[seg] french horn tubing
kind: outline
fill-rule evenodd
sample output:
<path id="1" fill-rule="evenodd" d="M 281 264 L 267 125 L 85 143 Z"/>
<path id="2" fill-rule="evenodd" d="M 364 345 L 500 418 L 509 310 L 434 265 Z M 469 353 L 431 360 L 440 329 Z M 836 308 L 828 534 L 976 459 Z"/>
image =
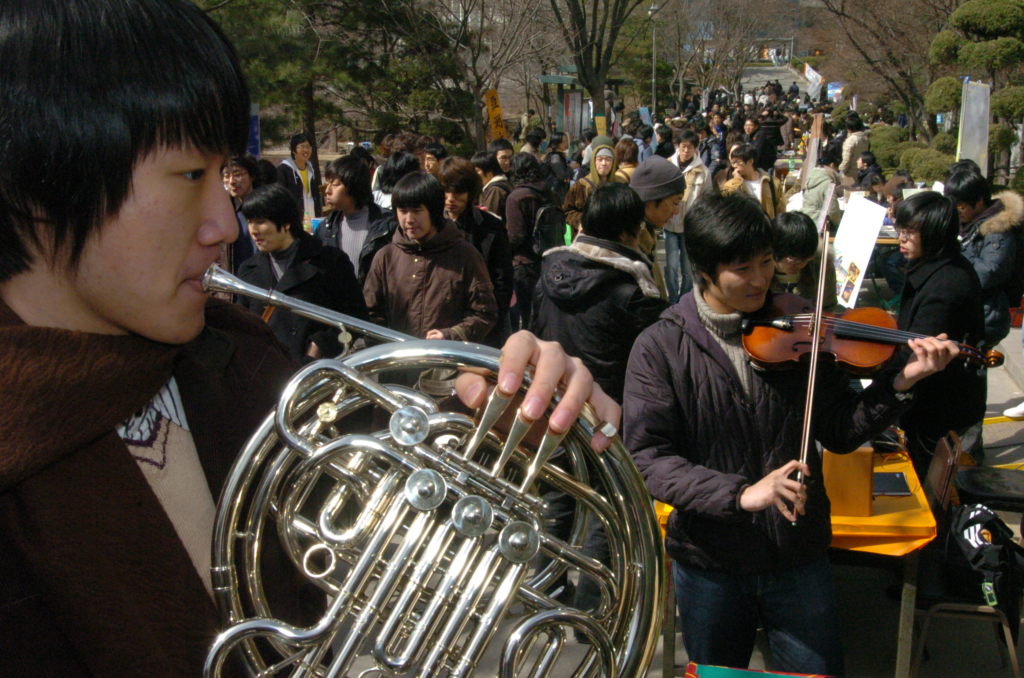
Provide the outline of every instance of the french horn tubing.
<path id="1" fill-rule="evenodd" d="M 204 676 L 219 676 L 226 657 L 237 650 L 251 676 L 471 676 L 483 660 L 500 676 L 643 676 L 653 658 L 664 601 L 664 549 L 653 506 L 639 473 L 617 436 L 607 451 L 597 454 L 588 444 L 599 421 L 588 405 L 567 434 L 545 433 L 535 445 L 527 435 L 530 425 L 516 415 L 505 434 L 494 427 L 516 398 L 495 388 L 475 415 L 440 410 L 437 400 L 412 388 L 387 383 L 429 368 L 471 369 L 495 379 L 500 352 L 470 343 L 417 339 L 245 283 L 214 265 L 204 275 L 205 290 L 248 296 L 337 328 L 347 353 L 307 365 L 291 378 L 276 406 L 242 450 L 226 480 L 216 514 L 212 558 L 213 590 L 225 626 L 208 653 Z M 271 548 L 283 551 L 325 608 L 317 620 L 304 626 L 278 618 L 264 590 L 263 559 Z M 601 594 L 591 609 L 577 609 L 560 600 L 567 570 L 596 582 Z M 583 553 L 589 524 L 603 526 L 609 545 L 608 565 Z M 552 500 L 571 498 L 571 517 L 557 523 L 547 518 Z M 352 330 L 381 343 L 350 353 Z M 571 629 L 580 644 L 567 643 Z"/>

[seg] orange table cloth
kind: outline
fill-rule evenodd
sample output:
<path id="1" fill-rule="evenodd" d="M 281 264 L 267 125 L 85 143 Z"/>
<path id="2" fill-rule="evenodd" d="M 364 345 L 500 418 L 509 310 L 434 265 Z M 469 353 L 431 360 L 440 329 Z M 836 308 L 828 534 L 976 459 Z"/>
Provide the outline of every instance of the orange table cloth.
<path id="1" fill-rule="evenodd" d="M 894 456 L 887 459 L 875 454 L 874 461 L 874 472 L 904 472 L 913 494 L 909 497 L 894 497 L 878 496 L 873 498 L 871 517 L 831 516 L 833 535 L 831 546 L 835 548 L 895 556 L 905 555 L 922 547 L 936 537 L 936 524 L 921 486 L 911 464 L 904 456 Z M 672 507 L 656 501 L 655 508 L 663 534 Z"/>

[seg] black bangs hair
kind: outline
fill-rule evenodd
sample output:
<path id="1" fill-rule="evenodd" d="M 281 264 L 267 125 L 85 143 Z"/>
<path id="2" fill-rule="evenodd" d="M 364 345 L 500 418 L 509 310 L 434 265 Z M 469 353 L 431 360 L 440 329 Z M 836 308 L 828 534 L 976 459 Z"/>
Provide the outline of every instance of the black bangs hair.
<path id="1" fill-rule="evenodd" d="M 373 201 L 371 182 L 371 173 L 365 162 L 358 157 L 350 154 L 329 162 L 324 169 L 323 175 L 326 181 L 330 182 L 336 180 L 340 181 L 347 193 L 352 199 L 357 209 L 361 209 Z"/>
<path id="2" fill-rule="evenodd" d="M 619 243 L 622 232 L 634 238 L 638 235 L 644 221 L 645 207 L 641 197 L 627 184 L 614 182 L 603 184 L 594 189 L 587 200 L 582 219 L 582 232 L 586 235 Z"/>
<path id="3" fill-rule="evenodd" d="M 958 204 L 964 204 L 974 207 L 979 201 L 983 201 L 983 207 L 989 207 L 992 202 L 991 189 L 987 181 L 980 173 L 967 169 L 963 169 L 953 173 L 947 177 L 944 186 L 944 194 L 952 199 Z"/>
<path id="4" fill-rule="evenodd" d="M 895 211 L 895 227 L 919 230 L 921 239 L 922 259 L 928 259 L 954 255 L 960 251 L 959 235 L 960 225 L 959 213 L 954 199 L 942 195 L 934 191 L 925 191 L 906 198 L 900 202 Z"/>
<path id="5" fill-rule="evenodd" d="M 813 220 L 806 214 L 799 212 L 785 212 L 776 216 L 773 224 L 774 228 L 772 246 L 773 254 L 777 260 L 786 257 L 792 257 L 796 259 L 809 259 L 817 253 L 819 244 L 819 236 Z"/>
<path id="6" fill-rule="evenodd" d="M 279 232 L 286 226 L 294 237 L 300 237 L 303 232 L 303 211 L 290 191 L 281 184 L 271 184 L 254 189 L 242 202 L 240 210 L 247 221 L 260 220 L 265 220 L 275 223 Z"/>
<path id="7" fill-rule="evenodd" d="M 408 174 L 421 171 L 419 161 L 413 154 L 402 151 L 396 151 L 390 155 L 384 165 L 379 168 L 379 188 L 383 194 L 390 194 L 399 180 Z"/>
<path id="8" fill-rule="evenodd" d="M 31 249 L 52 248 L 54 263 L 75 270 L 87 239 L 108 219 L 116 216 L 131 192 L 134 166 L 160 147 L 193 149 L 207 153 L 238 155 L 245 151 L 248 135 L 249 93 L 236 52 L 217 25 L 200 8 L 183 0 L 7 0 L 0 5 L 0 156 L 0 283 L 30 268 L 32 261 Z"/>
<path id="9" fill-rule="evenodd" d="M 422 206 L 428 210 L 433 226 L 439 231 L 443 229 L 445 224 L 444 208 L 445 194 L 440 182 L 433 175 L 423 171 L 417 171 L 405 176 L 397 182 L 391 195 L 391 202 L 393 210 L 404 209 L 413 209 Z"/>
<path id="10" fill-rule="evenodd" d="M 475 154 L 470 160 L 477 169 L 487 174 L 494 175 L 501 175 L 503 171 L 499 164 L 495 153 L 484 151 Z"/>
<path id="11" fill-rule="evenodd" d="M 692 267 L 695 272 L 694 278 L 702 290 L 705 283 L 704 278 L 695 273 L 704 273 L 713 281 L 717 280 L 718 266 L 748 260 L 772 249 L 773 225 L 760 203 L 751 197 L 739 194 L 724 196 L 717 193 L 699 197 L 687 211 L 684 220 L 684 242 Z"/>

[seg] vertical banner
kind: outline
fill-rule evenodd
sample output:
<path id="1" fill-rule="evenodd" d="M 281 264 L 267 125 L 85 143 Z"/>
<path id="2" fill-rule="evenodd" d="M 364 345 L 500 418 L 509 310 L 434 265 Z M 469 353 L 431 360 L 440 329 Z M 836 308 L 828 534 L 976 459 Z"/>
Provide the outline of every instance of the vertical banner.
<path id="1" fill-rule="evenodd" d="M 823 133 L 824 115 L 820 113 L 813 115 L 813 121 L 807 145 L 807 152 L 802 165 L 799 179 L 801 190 L 805 189 L 810 172 L 816 168 L 818 164 L 818 159 L 821 152 L 821 144 Z"/>
<path id="2" fill-rule="evenodd" d="M 854 93 L 851 103 L 850 110 L 857 113 L 858 107 L 858 95 Z"/>
<path id="3" fill-rule="evenodd" d="M 247 151 L 256 158 L 260 157 L 261 142 L 260 135 L 260 126 L 259 115 L 260 109 L 258 104 L 250 104 L 249 131 L 249 135 L 247 147 Z"/>
<path id="4" fill-rule="evenodd" d="M 606 136 L 608 132 L 607 131 L 607 121 L 604 115 L 594 115 L 595 130 L 598 136 Z"/>
<path id="5" fill-rule="evenodd" d="M 573 140 L 580 138 L 582 132 L 581 119 L 582 121 L 583 98 L 582 91 L 570 91 L 565 93 L 565 131 L 569 138 Z"/>
<path id="6" fill-rule="evenodd" d="M 639 110 L 641 120 L 644 124 L 649 126 L 653 126 L 651 116 L 648 107 L 641 107 Z"/>
<path id="7" fill-rule="evenodd" d="M 805 68 L 804 75 L 808 82 L 807 92 L 812 102 L 817 102 L 820 96 L 823 80 L 822 76 L 813 69 L 810 65 L 805 63 Z"/>
<path id="8" fill-rule="evenodd" d="M 494 139 L 507 139 L 509 135 L 506 129 L 502 115 L 497 91 L 494 89 L 485 91 L 484 96 L 487 107 L 492 133 Z"/>
<path id="9" fill-rule="evenodd" d="M 968 80 L 964 82 L 960 120 L 957 155 L 957 160 L 970 159 L 978 163 L 982 171 L 983 175 L 987 177 L 989 128 L 990 114 L 990 85 Z"/>

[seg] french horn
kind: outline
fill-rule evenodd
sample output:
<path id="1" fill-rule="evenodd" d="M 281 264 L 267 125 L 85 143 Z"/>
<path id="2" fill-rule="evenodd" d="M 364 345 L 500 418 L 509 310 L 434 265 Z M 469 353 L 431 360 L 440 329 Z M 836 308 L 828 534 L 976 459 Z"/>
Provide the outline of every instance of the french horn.
<path id="1" fill-rule="evenodd" d="M 653 657 L 664 601 L 664 550 L 652 502 L 634 464 L 617 436 L 607 451 L 596 454 L 588 444 L 599 421 L 588 405 L 566 435 L 547 431 L 534 445 L 527 434 L 532 425 L 517 415 L 504 433 L 495 426 L 517 398 L 494 388 L 484 406 L 473 415 L 441 410 L 435 398 L 407 386 L 387 384 L 392 375 L 439 368 L 497 375 L 500 352 L 476 344 L 417 339 L 245 283 L 214 265 L 204 276 L 205 290 L 248 296 L 337 328 L 345 351 L 340 357 L 312 362 L 293 376 L 270 414 L 242 450 L 228 476 L 216 512 L 212 561 L 214 594 L 225 626 L 208 653 L 205 676 L 219 676 L 225 659 L 236 650 L 253 676 L 470 676 L 484 663 L 500 676 L 643 676 Z M 304 626 L 278 619 L 265 593 L 260 561 L 274 538 L 326 608 L 315 622 Z M 559 601 L 568 570 L 597 582 L 601 599 L 590 609 L 577 609 Z M 559 538 L 546 520 L 548 496 L 574 499 L 569 535 Z M 610 555 L 606 564 L 584 553 L 583 542 L 590 523 L 604 527 Z M 379 344 L 351 352 L 354 331 Z M 355 433 L 354 417 L 373 433 Z M 570 629 L 582 643 L 568 643 Z"/>

